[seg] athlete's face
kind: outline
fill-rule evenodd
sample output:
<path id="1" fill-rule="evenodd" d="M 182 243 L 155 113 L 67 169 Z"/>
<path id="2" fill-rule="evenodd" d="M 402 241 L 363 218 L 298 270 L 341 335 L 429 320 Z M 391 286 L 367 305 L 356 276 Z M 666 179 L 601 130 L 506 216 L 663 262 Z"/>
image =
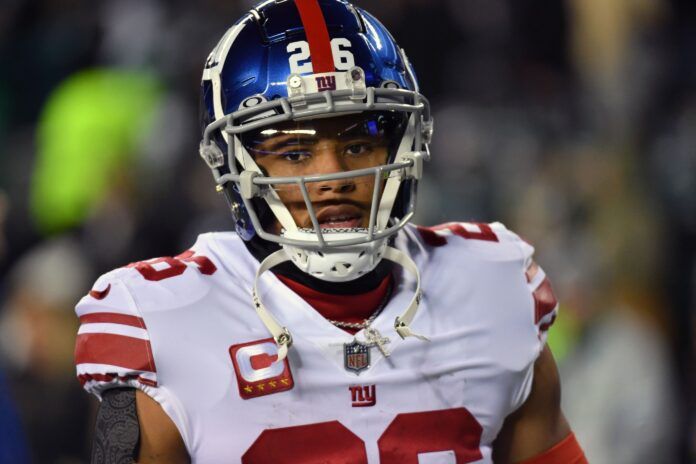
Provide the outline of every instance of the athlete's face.
<path id="1" fill-rule="evenodd" d="M 259 166 L 271 177 L 303 176 L 331 174 L 378 166 L 387 163 L 390 139 L 401 134 L 393 134 L 395 128 L 394 121 L 376 113 L 371 115 L 364 114 L 289 123 L 260 130 L 244 139 L 245 145 Z M 321 228 L 347 228 L 368 227 L 375 183 L 374 174 L 366 176 L 307 183 L 308 193 Z M 311 229 L 313 225 L 300 187 L 296 185 L 274 185 L 275 190 L 290 212 L 298 227 Z"/>

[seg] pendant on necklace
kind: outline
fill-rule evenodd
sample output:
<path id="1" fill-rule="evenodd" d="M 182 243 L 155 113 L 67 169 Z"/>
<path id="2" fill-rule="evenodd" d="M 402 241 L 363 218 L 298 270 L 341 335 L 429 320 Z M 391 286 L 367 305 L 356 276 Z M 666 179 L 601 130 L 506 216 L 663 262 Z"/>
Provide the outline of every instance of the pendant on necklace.
<path id="1" fill-rule="evenodd" d="M 386 346 L 391 340 L 387 337 L 383 337 L 379 331 L 375 328 L 369 326 L 365 328 L 365 342 L 361 342 L 355 339 L 350 343 L 344 343 L 344 365 L 345 369 L 358 375 L 364 370 L 368 369 L 371 365 L 371 356 L 370 349 L 376 346 L 384 357 L 389 357 L 390 353 Z"/>
<path id="2" fill-rule="evenodd" d="M 358 341 L 354 339 L 351 343 L 344 343 L 344 365 L 345 369 L 358 375 L 364 370 L 368 369 L 370 366 L 370 345 Z"/>
<path id="3" fill-rule="evenodd" d="M 365 328 L 365 338 L 368 346 L 376 346 L 384 357 L 389 357 L 391 353 L 389 351 L 386 346 L 388 344 L 392 341 L 387 337 L 383 337 L 379 331 L 373 327 L 369 326 Z"/>

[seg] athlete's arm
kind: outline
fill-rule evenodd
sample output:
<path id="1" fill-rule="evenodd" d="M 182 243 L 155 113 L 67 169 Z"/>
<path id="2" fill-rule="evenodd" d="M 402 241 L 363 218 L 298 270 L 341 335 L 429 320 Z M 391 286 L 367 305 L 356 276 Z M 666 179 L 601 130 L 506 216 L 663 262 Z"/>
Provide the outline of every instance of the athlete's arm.
<path id="1" fill-rule="evenodd" d="M 177 428 L 156 402 L 139 390 L 131 388 L 119 388 L 106 391 L 102 397 L 96 422 L 91 464 L 130 464 L 136 462 L 142 464 L 152 464 L 163 463 L 182 464 L 190 462 Z"/>
<path id="2" fill-rule="evenodd" d="M 138 389 L 135 396 L 137 407 L 137 412 L 140 428 L 140 443 L 137 463 L 142 464 L 188 464 L 190 460 L 182 439 L 177 428 L 158 403 Z"/>
<path id="3" fill-rule="evenodd" d="M 107 391 L 103 393 L 96 420 L 92 450 L 91 464 L 111 464 L 132 463 L 136 454 L 139 436 L 139 429 L 136 408 L 135 390 L 131 388 L 120 388 Z"/>
<path id="4" fill-rule="evenodd" d="M 570 453 L 583 459 L 582 453 L 571 435 L 571 429 L 561 410 L 561 391 L 558 373 L 554 359 L 549 349 L 546 346 L 534 365 L 534 376 L 531 392 L 525 403 L 506 419 L 503 427 L 494 444 L 494 463 L 516 463 L 532 459 L 532 462 L 546 462 L 556 464 L 579 463 L 587 461 L 579 460 L 568 461 L 559 457 L 558 449 L 567 454 L 562 455 L 567 457 Z"/>

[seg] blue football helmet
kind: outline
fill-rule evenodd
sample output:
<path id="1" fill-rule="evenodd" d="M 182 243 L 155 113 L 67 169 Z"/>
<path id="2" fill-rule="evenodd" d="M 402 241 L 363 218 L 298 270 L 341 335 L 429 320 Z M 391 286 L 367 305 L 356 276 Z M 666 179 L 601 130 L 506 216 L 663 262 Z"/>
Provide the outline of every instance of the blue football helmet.
<path id="1" fill-rule="evenodd" d="M 373 269 L 384 256 L 389 238 L 411 220 L 414 214 L 418 181 L 421 177 L 423 161 L 428 159 L 433 126 L 427 99 L 420 94 L 415 74 L 405 54 L 382 24 L 367 12 L 342 0 L 272 0 L 261 3 L 246 14 L 227 31 L 207 59 L 202 77 L 202 114 L 204 130 L 199 154 L 212 171 L 218 190 L 225 193 L 239 234 L 245 241 L 256 237 L 279 244 L 286 254 L 300 269 L 320 279 L 333 282 L 353 280 Z M 270 134 L 292 134 L 317 130 L 313 124 L 328 118 L 348 118 L 345 125 L 367 137 L 386 137 L 389 143 L 387 160 L 374 166 L 324 173 L 304 172 L 278 176 L 261 166 L 258 158 L 270 152 L 254 142 Z M 309 191 L 322 183 L 358 178 L 368 179 L 374 191 L 368 224 L 357 227 L 322 228 Z M 309 215 L 308 224 L 297 224 L 283 200 L 283 189 L 300 192 Z M 307 155 L 293 150 L 292 155 L 298 160 Z"/>

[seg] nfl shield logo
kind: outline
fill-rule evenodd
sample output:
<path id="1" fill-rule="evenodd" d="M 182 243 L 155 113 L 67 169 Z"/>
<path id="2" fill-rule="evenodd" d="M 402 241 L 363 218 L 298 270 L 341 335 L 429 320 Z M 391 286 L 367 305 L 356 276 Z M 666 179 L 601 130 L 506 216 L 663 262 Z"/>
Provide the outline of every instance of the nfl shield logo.
<path id="1" fill-rule="evenodd" d="M 362 371 L 370 367 L 370 346 L 354 340 L 353 342 L 344 344 L 344 365 L 346 370 L 359 374 Z"/>

